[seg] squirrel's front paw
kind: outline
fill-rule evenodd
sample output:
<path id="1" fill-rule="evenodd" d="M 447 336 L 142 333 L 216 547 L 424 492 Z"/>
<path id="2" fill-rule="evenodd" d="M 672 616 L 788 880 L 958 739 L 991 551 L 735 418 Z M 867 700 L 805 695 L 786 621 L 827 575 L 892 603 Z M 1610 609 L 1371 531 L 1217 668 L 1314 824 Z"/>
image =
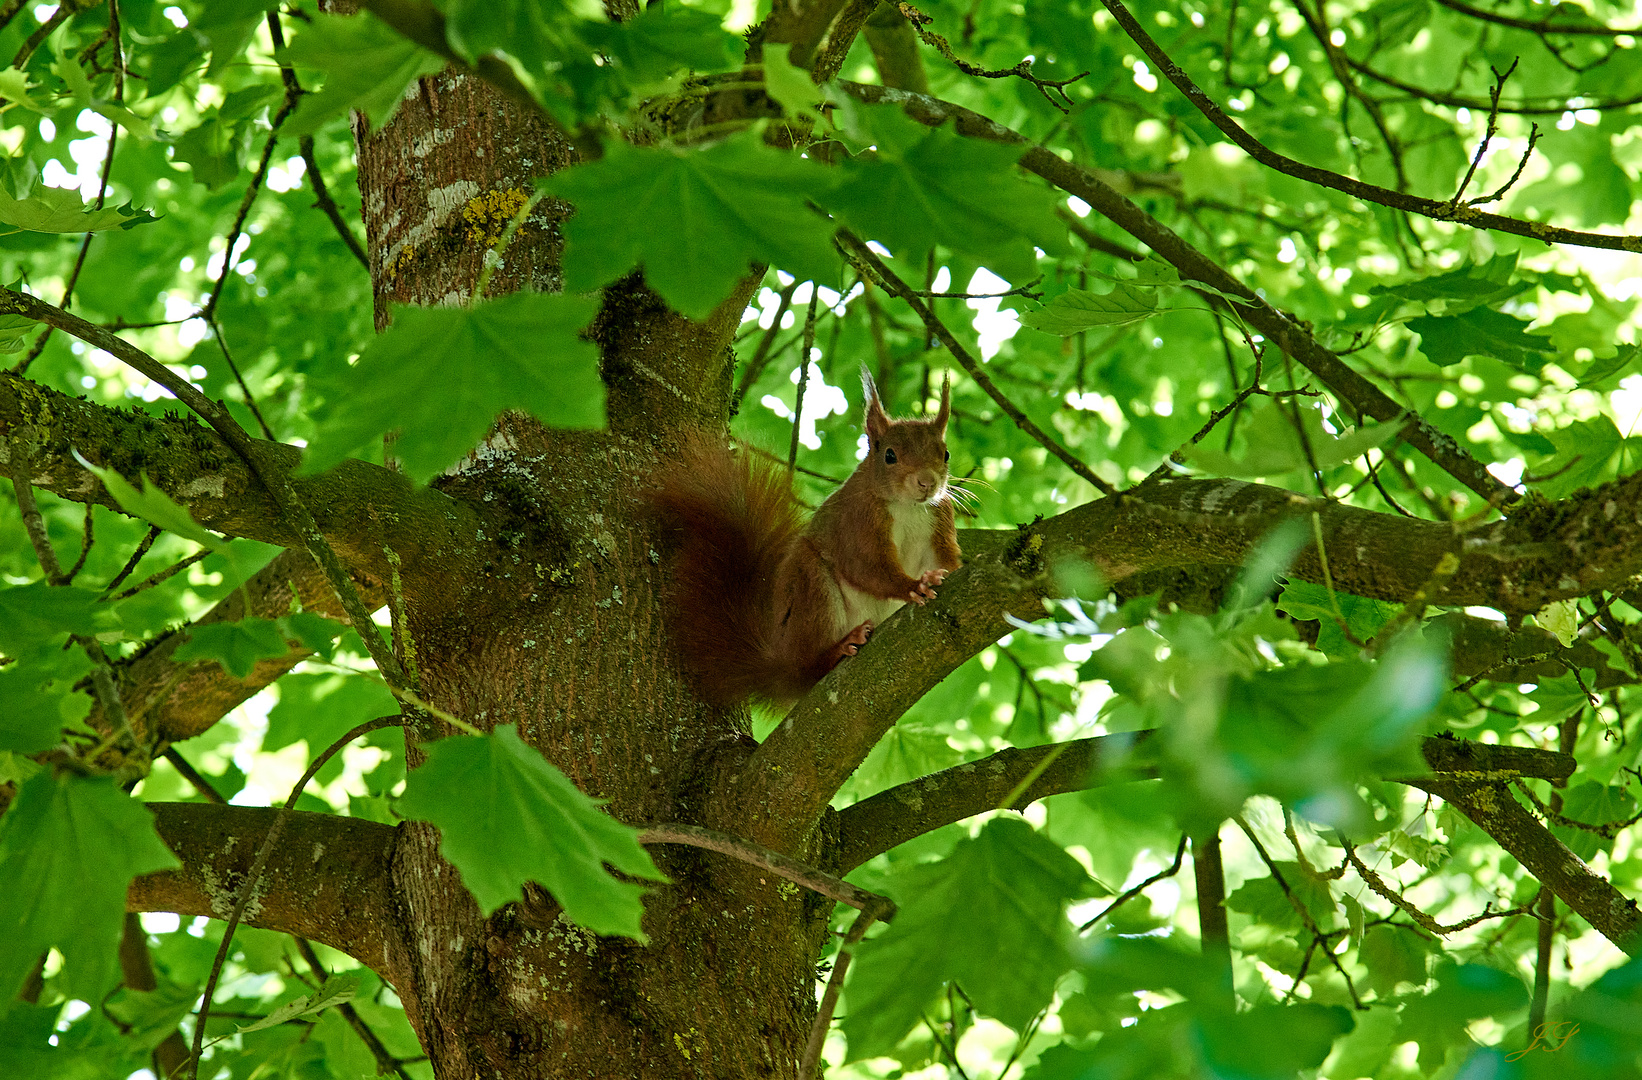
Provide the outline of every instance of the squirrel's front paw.
<path id="1" fill-rule="evenodd" d="M 925 572 L 918 581 L 909 595 L 910 600 L 920 605 L 937 596 L 933 586 L 941 584 L 948 573 L 944 568 Z"/>

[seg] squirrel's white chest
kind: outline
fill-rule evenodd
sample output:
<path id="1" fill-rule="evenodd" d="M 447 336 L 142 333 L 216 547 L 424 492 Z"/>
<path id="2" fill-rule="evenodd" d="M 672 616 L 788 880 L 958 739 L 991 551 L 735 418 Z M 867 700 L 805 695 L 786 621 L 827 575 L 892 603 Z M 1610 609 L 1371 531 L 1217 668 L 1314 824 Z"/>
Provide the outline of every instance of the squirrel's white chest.
<path id="1" fill-rule="evenodd" d="M 939 567 L 931 544 L 935 525 L 933 513 L 927 504 L 890 504 L 891 534 L 901 568 L 910 577 L 916 578 Z M 882 598 L 862 591 L 839 579 L 840 593 L 836 615 L 841 634 L 869 619 L 877 626 L 907 603 L 906 599 Z"/>
<path id="2" fill-rule="evenodd" d="M 938 568 L 931 542 L 935 526 L 934 516 L 928 504 L 917 503 L 909 505 L 891 504 L 890 509 L 892 521 L 892 535 L 902 569 L 910 576 L 916 578 L 926 572 Z"/>

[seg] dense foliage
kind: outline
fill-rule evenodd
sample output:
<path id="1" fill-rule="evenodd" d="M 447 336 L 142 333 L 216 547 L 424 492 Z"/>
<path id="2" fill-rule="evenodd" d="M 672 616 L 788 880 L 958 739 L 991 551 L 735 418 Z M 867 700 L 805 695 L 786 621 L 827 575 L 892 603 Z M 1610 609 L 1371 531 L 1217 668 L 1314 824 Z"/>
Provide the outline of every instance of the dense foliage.
<path id="1" fill-rule="evenodd" d="M 1635 195 L 1642 60 L 1628 7 L 1411 1 L 1287 2 L 881 4 L 846 53 L 793 59 L 744 0 L 652 3 L 623 21 L 588 3 L 444 0 L 436 29 L 397 2 L 353 18 L 263 0 L 104 1 L 0 10 L 1 145 L 0 332 L 15 364 L 1 395 L 0 522 L 0 998 L 0 1075 L 126 1077 L 180 1061 L 225 923 L 148 913 L 120 945 L 127 884 L 175 863 L 140 802 L 217 799 L 441 826 L 448 858 L 488 914 L 539 881 L 589 931 L 641 938 L 642 881 L 660 876 L 641 845 L 509 728 L 466 717 L 409 777 L 398 729 L 375 729 L 296 782 L 349 729 L 400 707 L 356 629 L 303 610 L 187 628 L 279 551 L 200 528 L 187 509 L 199 492 L 149 485 L 119 444 L 78 447 L 113 501 L 35 477 L 32 455 L 54 439 L 38 386 L 163 418 L 184 378 L 254 435 L 306 447 L 305 473 L 391 452 L 418 484 L 463 460 L 507 408 L 571 429 L 606 423 L 598 351 L 586 335 L 601 289 L 635 270 L 677 312 L 704 319 L 755 265 L 769 268 L 736 338 L 734 437 L 796 464 L 799 496 L 813 506 L 859 461 L 862 363 L 903 413 L 925 409 L 953 370 L 952 473 L 973 479 L 973 529 L 1006 530 L 1145 482 L 1135 500 L 1194 475 L 1259 481 L 1298 493 L 1286 525 L 1261 516 L 1217 557 L 1102 559 L 1054 567 L 1063 601 L 972 658 L 901 718 L 837 793 L 835 807 L 1015 747 L 1039 765 L 994 806 L 1012 806 L 1075 740 L 1145 730 L 1079 790 L 917 834 L 849 875 L 900 908 L 857 947 L 825 1049 L 834 1076 L 1195 1077 L 1635 1076 L 1642 1073 L 1635 904 L 1599 927 L 1542 891 L 1523 850 L 1574 852 L 1576 885 L 1637 896 L 1642 541 L 1634 538 L 1642 392 Z M 584 160 L 525 191 L 481 193 L 461 206 L 470 241 L 501 253 L 538 208 L 564 203 L 562 289 L 396 312 L 376 336 L 370 275 L 390 276 L 410 247 L 363 266 L 350 113 L 381 126 L 416 77 L 469 64 L 572 137 Z M 393 990 L 342 953 L 242 925 L 214 987 L 202 1077 L 431 1076 Z M 182 626 L 190 638 L 173 656 L 265 689 L 201 733 L 167 747 L 109 704 L 130 664 Z M 1503 518 L 1564 521 L 1606 484 L 1615 539 L 1592 566 L 1560 547 L 1530 574 L 1501 553 L 1493 603 L 1452 590 L 1466 543 Z M 1329 548 L 1321 516 L 1338 506 L 1440 524 L 1435 547 Z M 1422 736 L 1547 751 L 1423 784 Z M 901 107 L 881 86 L 929 93 L 1019 134 Z M 1510 851 L 1477 791 L 1535 814 Z M 1114 200 L 1102 207 L 1055 185 L 1054 162 L 1077 165 Z M 271 682 L 256 667 L 300 645 L 316 655 Z M 1229 526 L 1212 495 L 1190 509 L 1205 536 Z M 111 332 L 166 367 L 133 368 Z M 1225 273 L 1210 279 L 1180 253 L 1195 248 Z M 1333 355 L 1368 391 L 1312 360 Z"/>

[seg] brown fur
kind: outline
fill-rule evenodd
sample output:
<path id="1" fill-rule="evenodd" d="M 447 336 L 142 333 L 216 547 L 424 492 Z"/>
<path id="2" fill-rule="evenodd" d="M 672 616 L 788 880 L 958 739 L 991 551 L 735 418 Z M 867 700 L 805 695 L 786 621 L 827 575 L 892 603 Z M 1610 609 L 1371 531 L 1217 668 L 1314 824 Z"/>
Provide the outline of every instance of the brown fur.
<path id="1" fill-rule="evenodd" d="M 683 533 L 674 572 L 675 631 L 686 663 L 695 673 L 704 699 L 724 706 L 753 696 L 781 705 L 793 702 L 868 639 L 874 623 L 841 621 L 844 583 L 877 599 L 924 604 L 947 573 L 960 565 L 951 499 L 944 493 L 947 473 L 944 433 L 950 410 L 950 388 L 944 384 L 941 409 L 931 420 L 890 420 L 866 373 L 869 455 L 804 527 L 784 470 L 699 434 L 686 440 L 677 466 L 663 476 L 653 501 Z M 905 572 L 894 541 L 892 503 L 931 516 L 930 546 L 936 569 L 915 578 Z M 885 461 L 885 450 L 894 450 L 896 463 Z"/>

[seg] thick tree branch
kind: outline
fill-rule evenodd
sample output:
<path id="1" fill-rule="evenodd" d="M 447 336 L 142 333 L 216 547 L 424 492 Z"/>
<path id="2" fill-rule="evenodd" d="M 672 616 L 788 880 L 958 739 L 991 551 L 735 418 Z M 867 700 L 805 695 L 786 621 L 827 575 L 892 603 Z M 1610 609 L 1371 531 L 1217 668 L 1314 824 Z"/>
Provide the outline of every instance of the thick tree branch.
<path id="1" fill-rule="evenodd" d="M 1155 776 L 1150 767 L 1127 768 L 1130 759 L 1144 756 L 1144 745 L 1156 733 L 1146 731 L 1101 736 L 1031 748 L 1012 748 L 895 786 L 855 803 L 839 812 L 836 825 L 839 838 L 839 872 L 845 874 L 872 858 L 914 838 L 944 826 L 993 809 L 1021 809 L 1049 796 Z M 1054 759 L 1007 808 L 1003 801 L 1052 755 Z"/>
<path id="2" fill-rule="evenodd" d="M 1593 871 L 1514 798 L 1504 783 L 1473 784 L 1459 778 L 1440 777 L 1407 781 L 1412 785 L 1444 799 L 1482 829 L 1542 883 L 1607 938 L 1630 955 L 1642 955 L 1642 915 L 1635 900 L 1626 897 L 1606 879 Z"/>
<path id="3" fill-rule="evenodd" d="M 74 459 L 72 450 L 137 482 L 139 472 L 188 509 L 200 524 L 215 531 L 288 547 L 303 545 L 302 538 L 246 463 L 215 433 L 188 419 L 117 410 L 76 399 L 9 373 L 0 373 L 0 467 L 9 462 L 8 440 L 15 435 L 31 442 L 32 484 L 66 499 L 124 512 L 99 481 Z M 385 581 L 391 572 L 384 548 L 393 549 L 407 578 L 416 577 L 418 565 L 437 560 L 440 574 L 480 573 L 489 544 L 479 536 L 491 532 L 473 508 L 382 468 L 350 459 L 322 475 L 289 479 L 301 459 L 299 449 L 281 444 L 254 441 L 253 450 L 265 467 L 285 478 L 314 513 L 314 521 L 342 559 L 356 570 Z"/>
<path id="4" fill-rule="evenodd" d="M 838 666 L 797 704 L 782 723 L 752 755 L 728 794 L 735 801 L 725 820 L 745 820 L 747 835 L 765 846 L 797 854 L 807 850 L 814 829 L 830 799 L 884 733 L 930 688 L 970 657 L 1011 630 L 1006 611 L 1027 618 L 1040 618 L 1049 585 L 1039 554 L 1040 542 L 1024 529 L 1003 552 L 976 557 L 947 579 L 936 599 L 923 606 L 908 605 L 889 619 L 855 657 Z"/>
<path id="5" fill-rule="evenodd" d="M 1149 569 L 1210 565 L 1238 566 L 1278 524 L 1297 517 L 1316 524 L 1335 588 L 1362 596 L 1404 603 L 1419 593 L 1441 606 L 1487 605 L 1509 614 L 1535 612 L 1549 602 L 1621 586 L 1642 568 L 1642 477 L 1640 473 L 1537 512 L 1463 532 L 1450 525 L 1377 513 L 1238 481 L 1173 481 L 1092 502 L 1018 531 L 1002 549 L 974 555 L 927 607 L 907 607 L 888 620 L 859 655 L 840 665 L 798 703 L 750 759 L 738 782 L 736 810 L 757 842 L 778 850 L 801 851 L 831 797 L 905 710 L 960 664 L 1012 629 L 1005 617 L 1042 618 L 1042 600 L 1055 593 L 1055 567 L 1093 564 L 1113 583 Z M 1301 581 L 1325 581 L 1316 544 L 1299 553 L 1288 573 Z M 1452 560 L 1452 574 L 1436 571 Z"/>
<path id="6" fill-rule="evenodd" d="M 873 55 L 883 85 L 928 94 L 928 80 L 919 49 L 919 42 L 912 26 L 893 3 L 881 2 L 865 23 L 862 33 Z"/>
<path id="7" fill-rule="evenodd" d="M 1032 803 L 1051 796 L 1155 776 L 1146 747 L 1157 732 L 1148 730 L 1102 736 L 1030 748 L 1012 748 L 893 787 L 841 809 L 837 821 L 840 873 L 845 873 L 875 856 L 937 828 L 994 809 L 1022 810 Z M 1578 763 L 1569 755 L 1527 747 L 1505 746 L 1434 737 L 1421 741 L 1422 756 L 1435 773 L 1504 774 L 1559 780 L 1571 775 Z M 1047 761 L 1051 763 L 1006 807 L 1003 800 Z"/>
<path id="8" fill-rule="evenodd" d="M 292 811 L 266 866 L 243 922 L 320 941 L 361 961 L 394 985 L 406 976 L 396 944 L 386 935 L 395 918 L 389 872 L 397 832 L 391 827 L 356 818 Z M 190 917 L 227 918 L 234 905 L 235 893 L 256 858 L 258 847 L 279 813 L 277 809 L 183 803 L 151 803 L 159 835 L 184 864 L 179 868 L 136 878 L 127 896 L 127 911 L 167 911 Z"/>
<path id="9" fill-rule="evenodd" d="M 406 687 L 406 678 L 396 655 L 382 644 L 374 632 L 369 613 L 349 579 L 338 554 L 319 527 L 311 510 L 292 485 L 288 464 L 245 431 L 222 402 L 210 399 L 196 386 L 120 336 L 27 293 L 0 288 L 0 310 L 48 324 L 106 352 L 164 388 L 207 423 L 246 466 L 271 499 L 278 519 L 291 530 L 322 569 L 341 599 L 350 623 L 359 635 L 391 689 Z"/>
<path id="10" fill-rule="evenodd" d="M 1101 0 L 1107 10 L 1154 64 L 1211 123 L 1257 161 L 1279 172 L 1374 203 L 1439 220 L 1449 220 L 1478 229 L 1489 229 L 1556 243 L 1642 253 L 1642 236 L 1600 234 L 1556 227 L 1547 224 L 1488 213 L 1466 205 L 1399 192 L 1300 162 L 1267 148 L 1251 136 L 1190 79 L 1157 44 L 1119 0 Z"/>
<path id="11" fill-rule="evenodd" d="M 756 55 L 749 55 L 750 60 L 760 59 L 762 44 L 791 43 L 789 58 L 794 65 L 810 69 L 812 80 L 820 84 L 835 76 L 842 65 L 855 38 L 868 18 L 878 6 L 878 0 L 803 0 L 789 3 L 783 0 L 774 4 L 771 15 L 762 25 Z"/>
<path id="12" fill-rule="evenodd" d="M 1018 809 L 1043 797 L 1153 776 L 1144 764 L 1145 744 L 1153 732 L 1136 732 L 1026 749 L 1011 749 L 892 788 L 850 806 L 838 814 L 840 873 L 844 873 L 882 852 L 933 829 L 993 809 L 1050 756 L 1055 761 L 1011 807 Z M 1572 755 L 1523 747 L 1500 746 L 1429 737 L 1422 742 L 1422 754 L 1434 771 L 1448 775 L 1397 779 L 1449 801 L 1608 939 L 1632 955 L 1642 954 L 1642 915 L 1638 906 L 1566 848 L 1546 827 L 1514 799 L 1506 785 L 1495 777 L 1511 774 L 1563 781 L 1577 766 Z"/>
<path id="13" fill-rule="evenodd" d="M 1334 390 L 1357 413 L 1382 421 L 1403 423 L 1403 438 L 1451 475 L 1494 505 L 1505 505 L 1517 496 L 1452 439 L 1405 409 L 1314 338 L 1306 327 L 1277 309 L 1122 195 L 1094 171 L 1066 161 L 1044 148 L 1028 147 L 1020 161 L 1022 167 L 1083 200 L 1172 264 L 1186 281 L 1201 282 L 1226 295 L 1240 298 L 1235 308 L 1240 317 Z M 1025 144 L 1025 137 L 970 110 L 934 98 L 863 84 L 840 82 L 841 89 L 862 101 L 899 104 L 909 117 L 934 127 L 953 120 L 958 134 L 992 141 Z"/>

